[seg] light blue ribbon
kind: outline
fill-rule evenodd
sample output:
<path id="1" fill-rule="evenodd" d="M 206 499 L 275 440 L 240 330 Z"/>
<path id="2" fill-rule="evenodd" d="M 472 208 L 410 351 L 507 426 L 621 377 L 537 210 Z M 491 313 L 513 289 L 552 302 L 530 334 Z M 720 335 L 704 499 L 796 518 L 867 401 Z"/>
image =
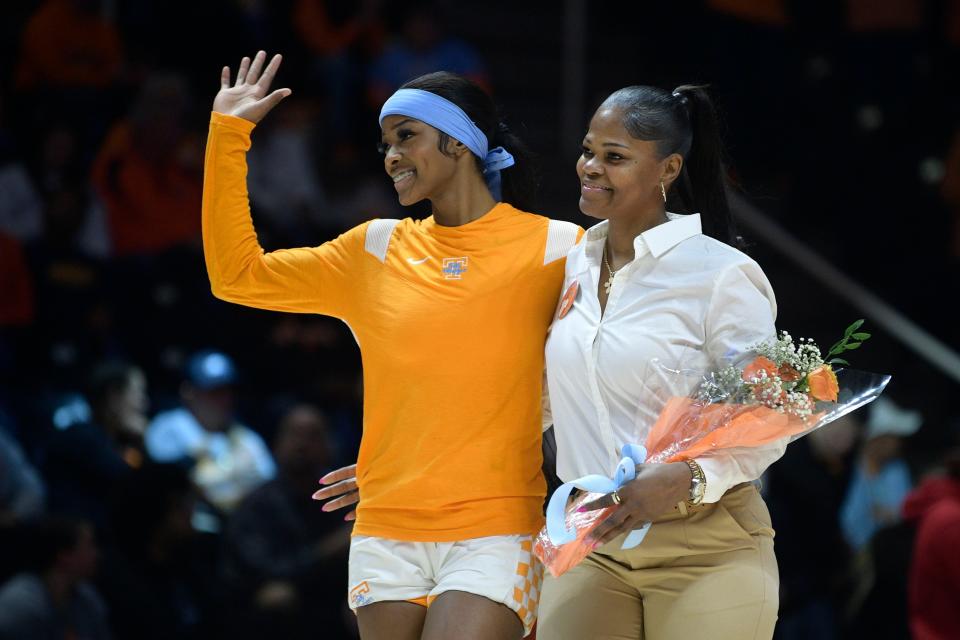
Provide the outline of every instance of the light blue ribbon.
<path id="1" fill-rule="evenodd" d="M 617 490 L 636 477 L 636 465 L 644 462 L 647 454 L 646 449 L 639 445 L 628 444 L 623 446 L 621 459 L 612 478 L 596 474 L 584 476 L 560 486 L 551 497 L 546 510 L 546 529 L 551 542 L 556 545 L 566 544 L 576 539 L 576 530 L 566 526 L 566 506 L 570 495 L 575 488 L 590 492 L 607 494 Z M 652 523 L 647 523 L 628 534 L 620 548 L 630 549 L 640 544 L 646 535 Z"/>
<path id="2" fill-rule="evenodd" d="M 463 144 L 482 161 L 485 180 L 495 200 L 500 201 L 502 196 L 500 170 L 514 165 L 515 161 L 512 155 L 501 146 L 490 150 L 487 137 L 462 109 L 452 102 L 434 93 L 418 89 L 401 89 L 394 93 L 384 104 L 380 112 L 379 121 L 381 128 L 386 117 L 393 115 L 403 115 L 422 121 L 449 135 Z"/>

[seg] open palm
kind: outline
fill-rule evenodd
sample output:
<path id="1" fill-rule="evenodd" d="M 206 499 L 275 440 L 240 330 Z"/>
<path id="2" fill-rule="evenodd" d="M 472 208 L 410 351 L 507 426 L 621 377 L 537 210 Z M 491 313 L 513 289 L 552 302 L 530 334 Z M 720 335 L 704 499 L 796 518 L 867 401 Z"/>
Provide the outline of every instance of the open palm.
<path id="1" fill-rule="evenodd" d="M 264 70 L 263 66 L 266 59 L 266 52 L 260 50 L 251 62 L 250 57 L 243 57 L 234 84 L 230 85 L 230 68 L 226 65 L 221 72 L 221 87 L 213 102 L 213 111 L 243 118 L 256 124 L 284 98 L 291 94 L 291 90 L 287 88 L 278 89 L 268 94 L 270 86 L 282 60 L 282 56 L 278 54 L 273 57 Z"/>

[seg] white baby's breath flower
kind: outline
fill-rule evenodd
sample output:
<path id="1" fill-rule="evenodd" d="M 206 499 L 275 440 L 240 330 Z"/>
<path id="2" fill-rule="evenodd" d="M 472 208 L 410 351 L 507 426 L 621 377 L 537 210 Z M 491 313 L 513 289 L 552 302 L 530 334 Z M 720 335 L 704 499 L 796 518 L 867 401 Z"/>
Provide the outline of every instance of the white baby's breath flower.
<path id="1" fill-rule="evenodd" d="M 750 351 L 771 361 L 777 368 L 772 372 L 759 368 L 745 380 L 742 367 L 728 366 L 705 377 L 695 397 L 704 402 L 727 402 L 765 406 L 780 413 L 794 415 L 804 419 L 814 414 L 814 404 L 805 390 L 807 375 L 824 364 L 823 357 L 818 346 L 812 338 L 801 337 L 795 340 L 788 331 L 781 331 L 774 340 L 751 345 Z M 789 378 L 784 380 L 782 373 Z"/>

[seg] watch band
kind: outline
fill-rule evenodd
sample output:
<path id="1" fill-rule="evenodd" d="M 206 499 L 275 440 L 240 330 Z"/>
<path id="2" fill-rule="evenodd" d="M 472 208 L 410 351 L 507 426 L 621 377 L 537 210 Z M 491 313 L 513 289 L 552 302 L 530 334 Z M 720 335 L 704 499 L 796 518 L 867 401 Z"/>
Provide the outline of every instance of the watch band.
<path id="1" fill-rule="evenodd" d="M 706 477 L 700 465 L 694 460 L 687 458 L 684 462 L 688 465 L 691 471 L 692 475 L 690 491 L 690 496 L 687 501 L 688 506 L 696 506 L 702 503 L 706 489 Z"/>

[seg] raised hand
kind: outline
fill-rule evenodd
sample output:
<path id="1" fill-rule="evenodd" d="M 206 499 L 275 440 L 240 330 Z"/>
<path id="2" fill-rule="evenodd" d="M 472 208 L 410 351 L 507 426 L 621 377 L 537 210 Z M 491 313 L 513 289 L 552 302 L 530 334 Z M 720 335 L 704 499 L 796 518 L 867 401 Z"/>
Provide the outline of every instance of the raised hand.
<path id="1" fill-rule="evenodd" d="M 234 84 L 230 86 L 230 68 L 226 65 L 221 72 L 221 87 L 213 102 L 213 111 L 246 119 L 254 123 L 258 122 L 283 99 L 291 94 L 290 88 L 282 88 L 269 93 L 270 86 L 282 60 L 282 56 L 276 53 L 264 70 L 263 66 L 266 59 L 266 52 L 260 50 L 251 62 L 250 57 L 243 57 Z"/>
<path id="2" fill-rule="evenodd" d="M 356 482 L 356 464 L 332 471 L 319 480 L 326 487 L 315 492 L 311 497 L 315 500 L 329 500 L 322 507 L 322 511 L 334 511 L 358 503 L 360 498 Z M 357 511 L 351 510 L 343 519 L 348 521 L 355 520 Z"/>

